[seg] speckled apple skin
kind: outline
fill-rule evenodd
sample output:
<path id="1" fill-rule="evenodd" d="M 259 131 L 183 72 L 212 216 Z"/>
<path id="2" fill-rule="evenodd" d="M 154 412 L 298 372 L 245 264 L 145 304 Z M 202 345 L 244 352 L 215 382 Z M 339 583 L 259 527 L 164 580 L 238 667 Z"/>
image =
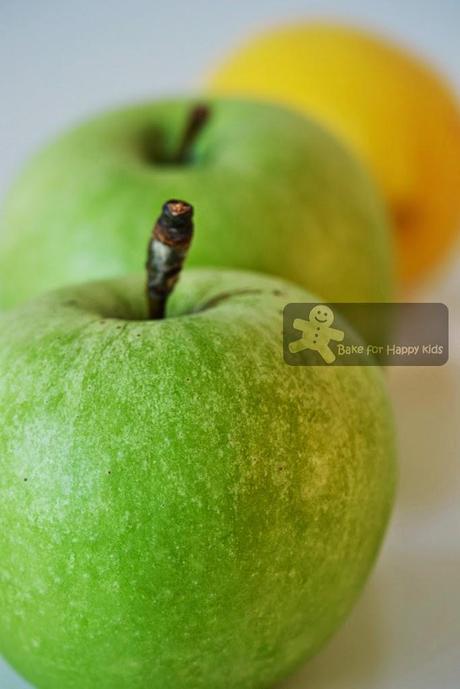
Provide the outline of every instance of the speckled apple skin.
<path id="1" fill-rule="evenodd" d="M 61 136 L 32 160 L 12 188 L 4 207 L 0 235 L 0 307 L 7 307 L 48 290 L 74 282 L 118 276 L 138 271 L 144 262 L 148 232 L 166 198 L 183 198 L 195 205 L 198 231 L 189 256 L 188 265 L 250 269 L 277 275 L 301 285 L 329 301 L 386 301 L 393 296 L 393 266 L 387 222 L 380 199 L 367 173 L 340 144 L 321 127 L 305 117 L 268 104 L 219 100 L 211 101 L 212 117 L 198 139 L 190 165 L 157 164 L 154 157 L 172 155 L 178 143 L 193 101 L 184 99 L 141 105 L 102 115 Z"/>
<path id="2" fill-rule="evenodd" d="M 164 321 L 131 320 L 145 316 L 142 276 L 62 289 L 2 317 L 0 327 L 0 649 L 14 667 L 40 689 L 266 689 L 314 652 L 340 624 L 362 587 L 382 539 L 393 498 L 395 475 L 393 424 L 380 369 L 372 367 L 288 367 L 282 357 L 282 309 L 287 301 L 312 301 L 305 291 L 277 279 L 249 273 L 200 270 L 184 272 Z M 245 289 L 257 291 L 231 295 L 199 311 L 215 295 Z"/>

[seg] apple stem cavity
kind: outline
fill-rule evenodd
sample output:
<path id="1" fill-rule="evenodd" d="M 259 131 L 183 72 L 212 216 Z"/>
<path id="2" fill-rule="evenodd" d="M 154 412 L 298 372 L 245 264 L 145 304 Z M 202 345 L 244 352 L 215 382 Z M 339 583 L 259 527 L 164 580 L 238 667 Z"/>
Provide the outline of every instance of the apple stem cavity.
<path id="1" fill-rule="evenodd" d="M 185 164 L 189 162 L 192 155 L 193 147 L 199 135 L 210 118 L 211 111 L 208 105 L 198 104 L 190 111 L 180 143 L 175 153 L 172 157 L 170 162 L 177 165 Z"/>
<path id="2" fill-rule="evenodd" d="M 147 273 L 147 294 L 149 318 L 154 320 L 163 319 L 165 316 L 167 301 L 177 282 L 193 236 L 193 208 L 191 204 L 181 200 L 171 199 L 163 205 L 162 212 L 154 226 L 148 246 L 148 253 L 146 265 Z"/>

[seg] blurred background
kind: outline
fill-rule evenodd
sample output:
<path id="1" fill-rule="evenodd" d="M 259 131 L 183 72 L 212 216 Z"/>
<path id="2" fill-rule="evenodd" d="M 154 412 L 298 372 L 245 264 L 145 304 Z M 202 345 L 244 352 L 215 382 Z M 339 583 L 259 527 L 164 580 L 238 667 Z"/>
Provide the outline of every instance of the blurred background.
<path id="1" fill-rule="evenodd" d="M 149 2 L 145 0 L 63 3 L 56 0 L 0 0 L 0 195 L 4 194 L 12 178 L 26 157 L 56 132 L 96 110 L 131 101 L 198 89 L 202 77 L 244 37 L 276 23 L 314 17 L 345 20 L 380 32 L 401 41 L 427 59 L 448 77 L 458 96 L 460 89 L 460 4 L 458 0 L 350 1 L 258 0 L 219 2 L 212 0 Z M 455 689 L 460 686 L 460 662 L 457 655 L 460 642 L 460 423 L 460 253 L 457 247 L 434 277 L 406 297 L 416 301 L 442 301 L 450 310 L 450 362 L 442 368 L 394 368 L 387 371 L 399 430 L 400 458 L 400 483 L 396 510 L 378 565 L 352 615 L 326 648 L 284 685 L 283 689 Z M 0 661 L 0 689 L 26 689 L 27 685 Z"/>

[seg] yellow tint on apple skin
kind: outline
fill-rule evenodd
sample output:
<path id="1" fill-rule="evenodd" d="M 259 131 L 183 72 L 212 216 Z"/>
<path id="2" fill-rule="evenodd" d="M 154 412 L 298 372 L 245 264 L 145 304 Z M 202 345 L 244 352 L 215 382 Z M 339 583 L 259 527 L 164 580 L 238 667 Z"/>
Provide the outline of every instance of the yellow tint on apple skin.
<path id="1" fill-rule="evenodd" d="M 215 71 L 208 83 L 211 91 L 220 94 L 244 94 L 280 102 L 318 118 L 346 141 L 370 167 L 381 186 L 396 227 L 400 278 L 406 284 L 416 281 L 436 265 L 450 248 L 460 226 L 460 113 L 449 87 L 422 61 L 394 44 L 371 33 L 346 26 L 315 22 L 275 29 L 252 38 Z"/>

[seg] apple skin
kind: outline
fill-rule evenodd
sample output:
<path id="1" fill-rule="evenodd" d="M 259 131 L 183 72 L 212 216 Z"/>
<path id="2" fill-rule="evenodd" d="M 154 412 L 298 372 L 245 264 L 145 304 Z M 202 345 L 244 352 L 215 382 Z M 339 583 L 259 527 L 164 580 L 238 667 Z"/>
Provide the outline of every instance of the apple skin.
<path id="1" fill-rule="evenodd" d="M 185 271 L 170 303 L 169 317 L 161 321 L 133 320 L 146 318 L 142 276 L 65 288 L 3 315 L 0 330 L 0 496 L 0 652 L 39 689 L 260 689 L 271 686 L 319 648 L 345 617 L 365 580 L 381 542 L 393 499 L 395 476 L 393 420 L 379 367 L 293 367 L 283 363 L 281 310 L 288 301 L 312 301 L 310 294 L 281 280 L 251 273 L 203 270 Z M 215 295 L 227 296 L 205 307 Z"/>
<path id="2" fill-rule="evenodd" d="M 212 116 L 197 140 L 193 160 L 184 165 L 168 165 L 164 159 L 176 149 L 194 100 L 157 101 L 101 115 L 60 137 L 31 161 L 11 190 L 5 204 L 0 240 L 0 307 L 8 307 L 44 291 L 75 282 L 112 277 L 137 271 L 145 259 L 146 233 L 165 198 L 186 198 L 194 205 L 200 231 L 194 241 L 187 265 L 248 269 L 270 273 L 295 282 L 330 301 L 388 301 L 393 295 L 393 260 L 386 217 L 380 199 L 367 173 L 346 149 L 316 123 L 276 105 L 229 100 L 211 100 Z"/>

